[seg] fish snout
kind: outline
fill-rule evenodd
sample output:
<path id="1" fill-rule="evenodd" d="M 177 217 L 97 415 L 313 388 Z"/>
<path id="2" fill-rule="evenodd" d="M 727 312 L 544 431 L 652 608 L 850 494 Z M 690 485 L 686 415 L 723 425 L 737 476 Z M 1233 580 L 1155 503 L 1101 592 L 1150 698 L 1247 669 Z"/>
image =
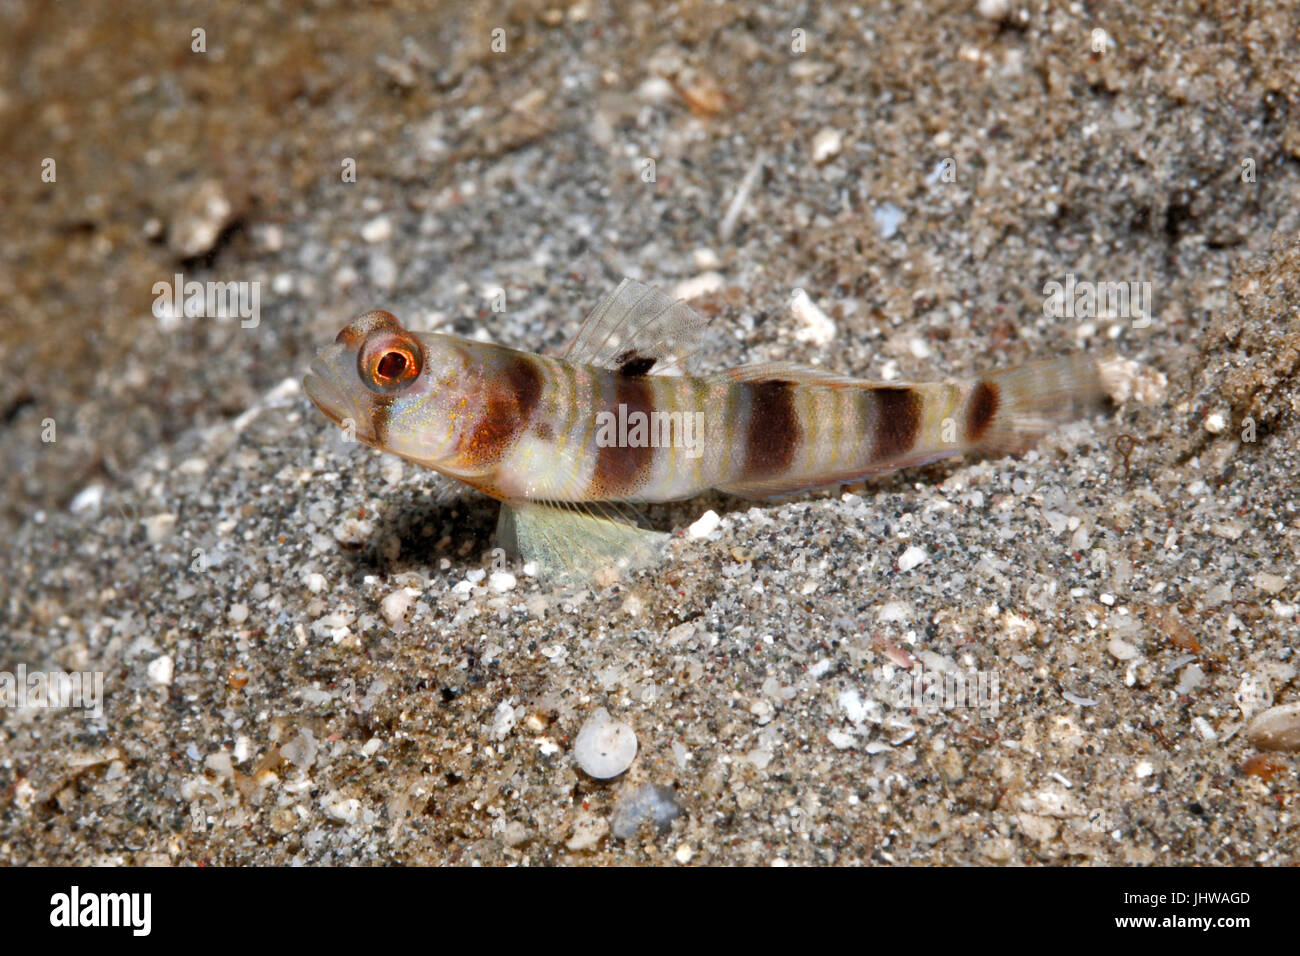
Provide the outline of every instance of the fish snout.
<path id="1" fill-rule="evenodd" d="M 303 389 L 308 398 L 326 415 L 337 423 L 341 423 L 346 419 L 358 420 L 358 411 L 353 392 L 346 384 L 344 364 L 349 363 L 346 346 L 337 344 L 321 349 L 302 382 Z"/>

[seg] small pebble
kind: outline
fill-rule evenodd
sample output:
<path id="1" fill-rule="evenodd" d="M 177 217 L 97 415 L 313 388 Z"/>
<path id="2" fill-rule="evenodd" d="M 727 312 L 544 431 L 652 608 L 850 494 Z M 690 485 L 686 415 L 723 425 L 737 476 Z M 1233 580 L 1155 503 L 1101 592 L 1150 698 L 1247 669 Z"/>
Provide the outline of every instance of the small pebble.
<path id="1" fill-rule="evenodd" d="M 214 180 L 205 180 L 197 185 L 194 190 L 182 199 L 178 213 L 167 232 L 168 246 L 179 259 L 188 259 L 210 252 L 223 231 L 235 218 L 234 207 L 220 183 Z"/>
<path id="2" fill-rule="evenodd" d="M 418 589 L 409 587 L 398 589 L 385 596 L 381 602 L 381 612 L 391 627 L 396 627 L 403 622 L 407 610 L 415 599 L 420 593 Z"/>
<path id="3" fill-rule="evenodd" d="M 872 214 L 883 239 L 889 239 L 896 235 L 905 216 L 902 210 L 890 203 L 886 203 L 873 210 Z"/>
<path id="4" fill-rule="evenodd" d="M 145 527 L 147 540 L 152 544 L 160 543 L 171 536 L 178 520 L 178 515 L 170 513 L 163 513 L 150 516 L 142 519 L 142 523 Z"/>
<path id="5" fill-rule="evenodd" d="M 174 662 L 170 655 L 163 655 L 150 662 L 147 668 L 147 672 L 150 679 L 160 685 L 167 686 L 171 684 L 174 676 Z"/>
<path id="6" fill-rule="evenodd" d="M 715 271 L 708 271 L 689 279 L 679 282 L 674 288 L 672 294 L 673 298 L 689 301 L 720 290 L 725 287 L 725 281 L 722 275 Z"/>
<path id="7" fill-rule="evenodd" d="M 105 492 L 104 486 L 99 484 L 92 484 L 81 490 L 71 501 L 68 509 L 75 513 L 98 512 Z"/>
<path id="8" fill-rule="evenodd" d="M 682 811 L 676 803 L 672 788 L 646 783 L 632 792 L 621 797 L 616 804 L 611 821 L 611 832 L 615 838 L 625 840 L 633 837 L 642 822 L 652 821 L 661 833 L 667 830 L 673 821 Z"/>
<path id="9" fill-rule="evenodd" d="M 921 549 L 914 546 L 909 546 L 898 559 L 898 566 L 901 571 L 909 571 L 925 561 L 927 557 L 926 553 Z"/>
<path id="10" fill-rule="evenodd" d="M 369 221 L 362 226 L 361 233 L 363 239 L 369 243 L 377 243 L 386 241 L 393 236 L 393 227 L 390 219 L 386 216 L 381 215 Z"/>
<path id="11" fill-rule="evenodd" d="M 831 128 L 823 128 L 814 137 L 812 143 L 812 157 L 815 164 L 820 165 L 839 155 L 842 149 L 842 135 L 838 130 Z"/>
<path id="12" fill-rule="evenodd" d="M 508 701 L 503 701 L 498 706 L 495 712 L 491 733 L 492 737 L 497 740 L 503 740 L 516 725 L 516 718 L 513 705 Z"/>
<path id="13" fill-rule="evenodd" d="M 1266 572 L 1259 572 L 1254 577 L 1254 584 L 1256 588 L 1269 594 L 1278 594 L 1283 590 L 1286 584 L 1286 580 L 1282 577 L 1278 575 Z"/>
<path id="14" fill-rule="evenodd" d="M 608 831 L 609 826 L 605 819 L 587 811 L 582 811 L 574 821 L 574 833 L 565 845 L 571 851 L 581 851 L 593 848 Z"/>
<path id="15" fill-rule="evenodd" d="M 586 721 L 575 739 L 573 750 L 578 765 L 588 775 L 597 779 L 609 779 L 620 775 L 630 767 L 638 751 L 638 742 L 634 731 L 628 724 L 614 721 L 605 708 L 598 708 Z"/>
<path id="16" fill-rule="evenodd" d="M 1134 645 L 1119 638 L 1114 638 L 1108 643 L 1107 648 L 1108 652 L 1119 661 L 1126 661 L 1134 659 L 1138 654 L 1138 650 Z"/>
<path id="17" fill-rule="evenodd" d="M 1272 707 L 1255 716 L 1247 728 L 1246 735 L 1253 745 L 1261 750 L 1280 751 L 1300 751 L 1300 703 L 1290 703 Z"/>

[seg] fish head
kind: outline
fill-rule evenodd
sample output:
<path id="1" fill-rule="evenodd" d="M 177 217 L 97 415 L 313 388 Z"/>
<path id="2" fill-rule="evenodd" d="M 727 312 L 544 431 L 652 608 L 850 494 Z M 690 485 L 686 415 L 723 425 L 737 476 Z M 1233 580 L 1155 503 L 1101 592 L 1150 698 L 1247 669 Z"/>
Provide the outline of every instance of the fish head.
<path id="1" fill-rule="evenodd" d="M 435 334 L 416 334 L 404 329 L 393 313 L 375 309 L 358 316 L 338 334 L 334 343 L 320 350 L 303 382 L 304 392 L 322 412 L 361 442 L 447 473 L 454 473 L 466 417 L 464 410 L 477 377 L 468 354 L 455 337 Z"/>

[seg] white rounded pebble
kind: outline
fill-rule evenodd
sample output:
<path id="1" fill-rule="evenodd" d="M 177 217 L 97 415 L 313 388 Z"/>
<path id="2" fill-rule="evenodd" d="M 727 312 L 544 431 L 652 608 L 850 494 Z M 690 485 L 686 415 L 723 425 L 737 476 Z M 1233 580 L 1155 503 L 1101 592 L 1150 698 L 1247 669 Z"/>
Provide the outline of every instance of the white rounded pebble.
<path id="1" fill-rule="evenodd" d="M 415 598 L 419 596 L 420 592 L 417 588 L 405 587 L 392 592 L 384 597 L 381 602 L 381 611 L 391 627 L 395 627 L 404 620 L 406 612 Z"/>
<path id="2" fill-rule="evenodd" d="M 837 129 L 827 127 L 820 130 L 814 137 L 812 143 L 812 157 L 815 164 L 820 165 L 839 155 L 842 149 L 842 134 Z"/>
<path id="3" fill-rule="evenodd" d="M 912 545 L 905 550 L 898 560 L 898 566 L 901 571 L 909 571 L 925 561 L 927 557 L 926 553 L 921 549 Z"/>
<path id="4" fill-rule="evenodd" d="M 689 526 L 688 533 L 695 538 L 704 538 L 716 530 L 720 523 L 720 517 L 712 510 L 708 510 L 695 522 Z"/>
<path id="5" fill-rule="evenodd" d="M 898 555 L 898 570 L 903 571 L 910 571 L 919 564 L 926 561 L 926 553 L 915 546 Z"/>
<path id="6" fill-rule="evenodd" d="M 1010 0 L 978 0 L 977 8 L 980 14 L 988 19 L 996 21 L 1006 19 L 1010 14 L 1012 5 Z"/>
<path id="7" fill-rule="evenodd" d="M 166 686 L 171 684 L 174 676 L 174 662 L 170 655 L 164 655 L 150 662 L 147 668 L 148 677 L 158 684 Z"/>
<path id="8" fill-rule="evenodd" d="M 1212 434 L 1220 434 L 1227 428 L 1227 422 L 1225 416 L 1218 411 L 1207 416 L 1204 421 L 1204 428 Z"/>
<path id="9" fill-rule="evenodd" d="M 707 271 L 695 277 L 679 282 L 673 290 L 671 297 L 688 301 L 720 290 L 725 287 L 725 281 L 722 275 L 715 271 Z"/>
<path id="10" fill-rule="evenodd" d="M 103 485 L 93 484 L 83 489 L 74 497 L 69 506 L 69 510 L 75 513 L 98 512 L 104 496 L 105 489 Z"/>
<path id="11" fill-rule="evenodd" d="M 1290 703 L 1269 708 L 1256 716 L 1251 722 L 1246 731 L 1246 735 L 1253 745 L 1262 750 L 1285 751 L 1300 751 L 1300 703 Z"/>
<path id="12" fill-rule="evenodd" d="M 696 268 L 706 271 L 715 270 L 720 266 L 721 262 L 717 254 L 713 249 L 706 247 L 701 247 L 696 249 L 692 253 L 692 259 Z"/>
<path id="13" fill-rule="evenodd" d="M 586 721 L 578 734 L 573 747 L 574 756 L 580 768 L 589 775 L 597 779 L 613 778 L 626 771 L 636 756 L 638 745 L 635 733 L 628 724 L 614 721 L 605 708 L 598 708 Z"/>
<path id="14" fill-rule="evenodd" d="M 499 593 L 504 593 L 514 588 L 517 582 L 516 576 L 509 572 L 496 571 L 491 574 L 489 580 L 489 585 L 491 589 Z"/>
<path id="15" fill-rule="evenodd" d="M 1134 659 L 1138 654 L 1138 650 L 1134 645 L 1119 638 L 1114 638 L 1108 643 L 1107 648 L 1108 652 L 1119 661 L 1126 661 Z"/>
<path id="16" fill-rule="evenodd" d="M 391 238 L 393 231 L 391 220 L 386 216 L 382 215 L 371 220 L 363 225 L 361 231 L 362 238 L 369 243 L 376 243 L 385 241 Z"/>
<path id="17" fill-rule="evenodd" d="M 249 609 L 247 605 L 241 602 L 230 607 L 228 614 L 229 620 L 236 625 L 241 624 L 246 621 L 249 615 Z"/>
<path id="18" fill-rule="evenodd" d="M 685 865 L 689 863 L 694 854 L 693 847 L 689 844 L 682 844 L 677 849 L 675 853 L 675 858 L 679 864 Z"/>
<path id="19" fill-rule="evenodd" d="M 167 539 L 172 533 L 178 520 L 177 515 L 169 513 L 151 515 L 142 519 L 142 523 L 145 527 L 147 540 L 152 544 L 157 544 Z"/>

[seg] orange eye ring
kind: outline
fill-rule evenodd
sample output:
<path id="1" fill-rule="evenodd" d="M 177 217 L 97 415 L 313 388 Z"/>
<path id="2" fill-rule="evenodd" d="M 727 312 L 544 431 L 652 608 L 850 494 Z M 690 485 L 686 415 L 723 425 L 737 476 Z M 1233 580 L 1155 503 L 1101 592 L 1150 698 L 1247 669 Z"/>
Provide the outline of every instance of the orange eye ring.
<path id="1" fill-rule="evenodd" d="M 364 344 L 358 355 L 358 370 L 363 383 L 371 390 L 384 395 L 395 394 L 410 386 L 418 377 L 423 365 L 420 343 L 410 333 L 383 331 L 371 336 Z"/>

